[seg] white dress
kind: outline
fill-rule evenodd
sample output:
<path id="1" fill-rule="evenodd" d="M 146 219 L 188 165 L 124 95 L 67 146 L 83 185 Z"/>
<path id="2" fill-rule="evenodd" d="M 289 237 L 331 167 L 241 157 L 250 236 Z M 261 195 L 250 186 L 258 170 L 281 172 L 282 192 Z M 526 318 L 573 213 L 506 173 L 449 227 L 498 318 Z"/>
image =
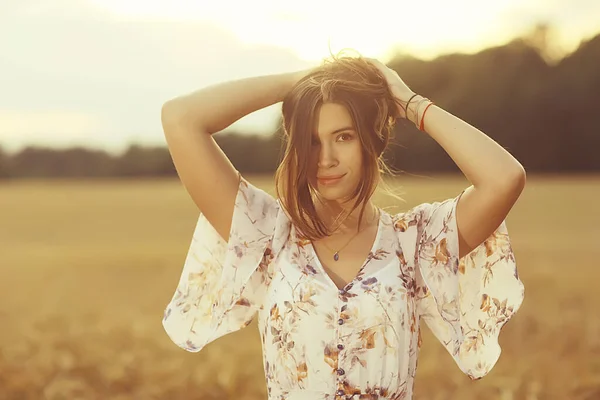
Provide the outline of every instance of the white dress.
<path id="1" fill-rule="evenodd" d="M 375 242 L 359 274 L 341 291 L 323 269 L 310 242 L 299 239 L 279 201 L 241 177 L 233 215 L 229 243 L 225 242 L 201 214 L 198 221 L 177 289 L 164 314 L 163 325 L 172 342 L 188 351 L 196 352 L 219 337 L 247 326 L 258 312 L 265 375 L 269 399 L 411 399 L 419 349 L 419 321 L 423 319 L 454 359 L 461 370 L 473 379 L 481 378 L 491 370 L 500 355 L 498 336 L 502 327 L 520 307 L 524 296 L 524 287 L 518 276 L 505 222 L 483 243 L 459 261 L 455 207 L 460 196 L 441 202 L 421 204 L 403 213 L 391 215 L 382 210 Z"/>

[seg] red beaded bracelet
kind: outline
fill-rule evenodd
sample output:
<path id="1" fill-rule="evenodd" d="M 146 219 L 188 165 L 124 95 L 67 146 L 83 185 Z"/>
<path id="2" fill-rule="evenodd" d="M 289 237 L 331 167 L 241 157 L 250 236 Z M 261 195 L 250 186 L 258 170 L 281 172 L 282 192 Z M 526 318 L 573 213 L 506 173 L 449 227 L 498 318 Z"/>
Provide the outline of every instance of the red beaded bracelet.
<path id="1" fill-rule="evenodd" d="M 424 120 L 425 114 L 429 107 L 434 104 L 434 102 L 430 102 L 426 107 L 422 115 L 420 124 L 419 129 L 420 131 L 424 131 Z"/>

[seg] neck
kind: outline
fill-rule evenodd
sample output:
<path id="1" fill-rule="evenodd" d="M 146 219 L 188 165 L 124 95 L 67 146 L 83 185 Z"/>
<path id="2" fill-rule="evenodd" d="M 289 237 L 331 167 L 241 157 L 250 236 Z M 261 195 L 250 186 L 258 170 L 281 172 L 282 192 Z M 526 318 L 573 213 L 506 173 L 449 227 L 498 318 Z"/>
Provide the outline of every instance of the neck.
<path id="1" fill-rule="evenodd" d="M 359 228 L 359 221 L 361 206 L 350 212 L 352 203 L 348 204 L 342 204 L 336 201 L 324 201 L 317 201 L 315 205 L 318 216 L 326 225 L 336 233 L 355 233 L 360 229 L 364 229 L 377 218 L 378 214 L 377 209 L 371 200 L 367 201 Z"/>

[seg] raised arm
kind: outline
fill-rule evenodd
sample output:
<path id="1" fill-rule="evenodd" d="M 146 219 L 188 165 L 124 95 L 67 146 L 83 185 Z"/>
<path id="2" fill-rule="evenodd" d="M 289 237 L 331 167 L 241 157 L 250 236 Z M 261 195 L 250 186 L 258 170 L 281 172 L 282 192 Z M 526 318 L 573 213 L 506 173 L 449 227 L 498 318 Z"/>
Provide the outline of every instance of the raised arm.
<path id="1" fill-rule="evenodd" d="M 234 203 L 239 183 L 238 173 L 230 161 L 216 143 L 212 134 L 224 129 L 245 115 L 281 101 L 293 86 L 307 71 L 254 77 L 221 83 L 167 101 L 162 107 L 161 120 L 169 150 L 180 179 L 200 211 L 223 238 L 228 242 Z"/>
<path id="2" fill-rule="evenodd" d="M 420 127 L 441 146 L 453 160 L 472 185 L 465 189 L 457 204 L 457 219 L 459 242 L 459 258 L 465 256 L 478 246 L 494 232 L 504 220 L 524 189 L 526 178 L 524 167 L 508 151 L 482 132 L 461 119 L 434 105 L 425 113 L 428 102 L 421 95 L 415 95 L 396 73 L 377 60 L 370 59 L 386 78 L 393 93 L 400 103 L 400 114 Z M 406 111 L 406 106 L 412 98 Z"/>

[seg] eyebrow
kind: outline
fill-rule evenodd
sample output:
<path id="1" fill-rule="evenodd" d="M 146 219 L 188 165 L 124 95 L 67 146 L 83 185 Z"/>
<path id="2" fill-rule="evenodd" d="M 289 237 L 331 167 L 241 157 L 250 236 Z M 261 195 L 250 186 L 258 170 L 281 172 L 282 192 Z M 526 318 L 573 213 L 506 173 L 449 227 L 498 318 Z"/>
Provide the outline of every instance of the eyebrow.
<path id="1" fill-rule="evenodd" d="M 334 130 L 331 134 L 335 134 L 344 131 L 352 130 L 353 132 L 354 128 L 352 127 L 347 126 L 345 127 Z"/>
<path id="2" fill-rule="evenodd" d="M 332 135 L 336 134 L 340 132 L 347 131 L 354 131 L 354 128 L 350 126 L 346 126 L 346 127 L 339 128 L 335 130 L 330 133 Z M 319 135 L 315 132 L 314 135 L 317 136 Z"/>

